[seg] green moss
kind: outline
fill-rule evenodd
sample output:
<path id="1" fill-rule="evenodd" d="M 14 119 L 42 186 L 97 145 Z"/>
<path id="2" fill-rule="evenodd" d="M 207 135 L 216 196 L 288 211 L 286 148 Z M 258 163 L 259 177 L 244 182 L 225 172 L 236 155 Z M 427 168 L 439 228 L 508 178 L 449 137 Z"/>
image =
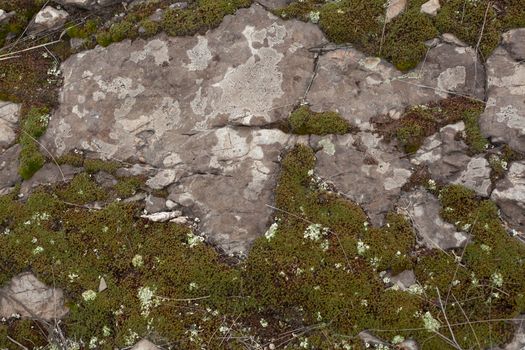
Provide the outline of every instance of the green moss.
<path id="1" fill-rule="evenodd" d="M 62 155 L 62 156 L 56 158 L 57 163 L 60 165 L 66 164 L 69 165 L 76 167 L 82 167 L 84 164 L 84 160 L 83 156 L 73 152 Z"/>
<path id="2" fill-rule="evenodd" d="M 135 194 L 140 187 L 144 184 L 144 180 L 140 178 L 136 177 L 128 177 L 130 178 L 121 179 L 114 187 L 117 193 L 120 197 L 129 197 Z"/>
<path id="3" fill-rule="evenodd" d="M 111 37 L 112 42 L 118 42 L 128 38 L 131 39 L 135 38 L 137 35 L 137 30 L 134 24 L 127 20 L 123 20 L 123 21 L 116 23 L 111 26 L 109 30 L 109 34 Z"/>
<path id="4" fill-rule="evenodd" d="M 301 106 L 290 115 L 288 122 L 292 133 L 303 135 L 312 134 L 318 135 L 337 134 L 344 134 L 350 131 L 350 125 L 346 120 L 342 118 L 340 114 L 336 112 L 325 112 L 319 113 L 311 111 L 308 106 Z"/>
<path id="5" fill-rule="evenodd" d="M 88 174 L 80 174 L 75 177 L 67 187 L 59 191 L 58 195 L 66 201 L 72 203 L 79 204 L 83 204 L 91 202 L 104 200 L 107 196 L 107 193 L 102 189 L 98 187 L 96 183 L 92 180 Z"/>
<path id="6" fill-rule="evenodd" d="M 437 15 L 436 20 L 436 25 L 441 33 L 452 33 L 465 42 L 475 48 L 480 38 L 481 30 L 485 17 L 485 13 L 487 13 L 485 24 L 479 47 L 482 56 L 486 59 L 499 43 L 502 27 L 501 23 L 491 2 L 486 0 L 466 2 L 462 0 L 448 0 L 443 5 Z"/>
<path id="7" fill-rule="evenodd" d="M 121 166 L 119 162 L 113 161 L 108 161 L 97 159 L 85 159 L 83 163 L 84 168 L 87 173 L 93 174 L 102 171 L 106 172 L 110 174 L 115 174 L 116 170 Z"/>
<path id="8" fill-rule="evenodd" d="M 111 34 L 107 31 L 101 31 L 96 34 L 96 39 L 97 43 L 103 47 L 105 47 L 109 46 L 112 42 Z"/>
<path id="9" fill-rule="evenodd" d="M 425 55 L 428 49 L 425 45 L 425 41 L 432 39 L 438 35 L 437 31 L 429 17 L 421 13 L 418 7 L 406 11 L 401 15 L 397 17 L 389 24 L 382 52 L 380 54 L 387 58 L 401 71 L 406 71 L 415 67 Z"/>
<path id="10" fill-rule="evenodd" d="M 151 36 L 155 35 L 160 29 L 160 25 L 156 22 L 149 19 L 145 19 L 140 22 L 140 27 L 144 29 L 144 35 L 148 37 Z"/>
<path id="11" fill-rule="evenodd" d="M 45 163 L 45 158 L 41 152 L 37 143 L 27 137 L 23 137 L 24 141 L 20 154 L 19 161 L 20 162 L 18 171 L 21 177 L 25 180 L 30 179 Z"/>

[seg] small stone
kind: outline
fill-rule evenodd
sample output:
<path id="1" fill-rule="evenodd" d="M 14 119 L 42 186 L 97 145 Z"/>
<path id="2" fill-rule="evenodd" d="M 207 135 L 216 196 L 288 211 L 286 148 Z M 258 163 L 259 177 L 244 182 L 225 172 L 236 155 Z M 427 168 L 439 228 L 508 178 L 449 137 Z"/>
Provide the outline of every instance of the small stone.
<path id="1" fill-rule="evenodd" d="M 66 11 L 57 9 L 51 6 L 47 6 L 35 15 L 33 22 L 30 26 L 29 31 L 30 34 L 34 34 L 38 33 L 42 31 L 55 29 L 59 28 L 64 25 L 69 15 Z"/>
<path id="2" fill-rule="evenodd" d="M 386 23 L 388 23 L 393 19 L 399 15 L 405 10 L 406 6 L 407 0 L 390 0 L 387 2 L 388 6 L 386 12 Z"/>
<path id="3" fill-rule="evenodd" d="M 110 188 L 114 186 L 118 183 L 117 179 L 115 177 L 108 173 L 103 171 L 99 171 L 94 175 L 94 179 L 101 187 L 106 188 Z"/>
<path id="4" fill-rule="evenodd" d="M 104 278 L 105 277 L 101 277 L 99 283 L 98 291 L 99 293 L 102 292 L 108 288 L 107 284 Z"/>
<path id="5" fill-rule="evenodd" d="M 405 270 L 397 275 L 390 277 L 391 282 L 398 286 L 400 290 L 406 291 L 404 290 L 406 290 L 417 282 L 415 274 L 412 270 Z"/>
<path id="6" fill-rule="evenodd" d="M 525 60 L 525 28 L 521 28 L 517 29 L 513 29 L 507 32 L 502 35 L 502 44 L 510 54 L 515 61 L 521 61 Z"/>
<path id="7" fill-rule="evenodd" d="M 442 40 L 445 42 L 453 44 L 457 46 L 464 47 L 465 47 L 469 46 L 462 41 L 457 38 L 454 34 L 450 33 L 445 33 L 441 35 Z"/>
<path id="8" fill-rule="evenodd" d="M 465 170 L 460 173 L 458 178 L 452 181 L 452 182 L 456 184 L 460 184 L 466 187 L 475 191 L 481 196 L 488 197 L 490 194 L 491 181 L 490 178 L 491 169 L 487 160 L 483 156 L 479 156 L 473 158 L 469 161 Z"/>
<path id="9" fill-rule="evenodd" d="M 178 217 L 182 215 L 183 214 L 179 211 L 173 211 L 169 212 L 157 212 L 159 213 L 141 215 L 141 219 L 142 218 L 155 222 L 165 222 Z"/>
<path id="10" fill-rule="evenodd" d="M 441 7 L 439 0 L 430 0 L 425 3 L 421 5 L 421 12 L 427 14 L 431 16 L 436 16 L 438 11 Z"/>
<path id="11" fill-rule="evenodd" d="M 167 201 L 166 199 L 165 206 L 166 206 L 168 210 L 170 210 L 174 209 L 177 205 L 178 204 L 172 201 L 173 200 L 168 199 Z"/>
<path id="12" fill-rule="evenodd" d="M 159 172 L 153 177 L 146 182 L 146 185 L 153 189 L 162 189 L 170 185 L 177 180 L 177 171 L 173 169 L 164 169 Z"/>
<path id="13" fill-rule="evenodd" d="M 188 217 L 184 216 L 180 216 L 178 217 L 169 221 L 172 223 L 174 223 L 182 225 L 186 225 L 190 221 Z"/>
<path id="14" fill-rule="evenodd" d="M 188 3 L 186 2 L 175 2 L 169 6 L 169 8 L 174 9 L 184 9 L 188 7 Z"/>
<path id="15" fill-rule="evenodd" d="M 166 207 L 166 203 L 165 199 L 151 195 L 148 195 L 145 199 L 145 203 L 146 205 L 145 210 L 149 213 L 155 213 L 163 211 L 166 209 L 171 209 Z"/>
<path id="16" fill-rule="evenodd" d="M 140 341 L 131 348 L 131 350 L 159 350 L 159 349 L 155 344 L 150 341 L 146 339 L 143 339 Z"/>
<path id="17" fill-rule="evenodd" d="M 20 105 L 13 103 L 0 101 L 0 153 L 13 144 L 16 138 L 16 129 L 20 111 Z"/>

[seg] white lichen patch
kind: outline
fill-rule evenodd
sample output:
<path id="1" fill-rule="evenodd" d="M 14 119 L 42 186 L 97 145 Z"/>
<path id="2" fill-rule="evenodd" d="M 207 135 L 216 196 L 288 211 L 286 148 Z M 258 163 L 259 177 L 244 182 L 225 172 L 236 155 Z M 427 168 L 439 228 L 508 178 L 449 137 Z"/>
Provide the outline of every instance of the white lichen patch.
<path id="1" fill-rule="evenodd" d="M 145 60 L 149 56 L 153 57 L 155 64 L 158 66 L 169 62 L 169 55 L 167 43 L 165 41 L 158 39 L 153 39 L 147 43 L 144 47 L 142 51 L 138 51 L 131 54 L 130 59 L 132 62 L 137 63 L 140 61 Z"/>
<path id="2" fill-rule="evenodd" d="M 197 36 L 198 43 L 191 49 L 186 52 L 190 62 L 186 67 L 189 71 L 200 71 L 205 70 L 208 66 L 212 58 L 212 54 L 209 48 L 208 44 L 208 40 L 203 36 Z"/>

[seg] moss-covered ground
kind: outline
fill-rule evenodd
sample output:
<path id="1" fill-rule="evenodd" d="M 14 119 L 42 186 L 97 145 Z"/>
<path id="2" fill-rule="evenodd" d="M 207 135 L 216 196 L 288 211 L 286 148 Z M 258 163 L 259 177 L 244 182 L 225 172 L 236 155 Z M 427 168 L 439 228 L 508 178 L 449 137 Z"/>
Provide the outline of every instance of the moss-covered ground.
<path id="1" fill-rule="evenodd" d="M 285 129 L 290 132 L 295 134 L 304 135 L 314 134 L 316 135 L 339 134 L 344 134 L 350 132 L 352 129 L 351 125 L 338 113 L 330 111 L 324 112 L 312 112 L 309 107 L 305 105 L 306 106 L 300 106 L 291 113 L 288 119 L 288 124 Z"/>
<path id="2" fill-rule="evenodd" d="M 511 28 L 521 27 L 525 26 L 525 8 L 521 0 L 503 0 L 499 1 L 485 0 L 468 1 L 458 0 L 440 0 L 442 7 L 435 18 L 420 12 L 420 7 L 426 0 L 408 0 L 405 12 L 385 24 L 386 6 L 387 0 L 337 0 L 333 1 L 315 0 L 297 0 L 285 7 L 277 10 L 276 14 L 284 18 L 298 18 L 302 20 L 318 23 L 329 39 L 337 43 L 350 43 L 369 54 L 383 57 L 391 61 L 399 70 L 407 70 L 416 66 L 423 58 L 427 51 L 424 42 L 442 33 L 453 33 L 461 40 L 478 49 L 483 58 L 487 58 L 499 42 L 501 33 Z"/>
<path id="3" fill-rule="evenodd" d="M 242 349 L 247 344 L 294 348 L 327 349 L 363 349 L 357 333 L 367 329 L 389 342 L 412 338 L 418 340 L 423 349 L 452 349 L 447 339 L 454 339 L 462 349 L 503 343 L 512 335 L 513 327 L 500 319 L 510 319 L 525 311 L 525 278 L 523 271 L 525 248 L 508 235 L 499 220 L 496 207 L 491 201 L 477 199 L 473 192 L 457 185 L 434 189 L 443 206 L 442 217 L 460 229 L 469 231 L 473 238 L 467 249 L 457 251 L 423 250 L 416 248 L 416 238 L 409 220 L 400 214 L 389 213 L 385 227 L 372 227 L 359 206 L 327 190 L 314 179 L 315 153 L 307 146 L 296 146 L 285 155 L 276 191 L 274 221 L 266 233 L 254 243 L 247 259 L 235 262 L 218 253 L 188 228 L 171 223 L 159 224 L 140 219 L 140 206 L 116 200 L 119 188 L 101 189 L 87 172 L 80 174 L 68 184 L 40 188 L 22 203 L 15 193 L 0 198 L 0 284 L 21 272 L 30 270 L 44 282 L 64 289 L 70 313 L 61 324 L 62 333 L 81 346 L 106 349 L 129 346 L 144 336 L 168 348 L 201 349 Z M 0 323 L 0 332 L 28 347 L 44 346 L 47 342 L 38 321 L 11 319 Z M 406 269 L 414 269 L 418 283 L 405 292 L 393 287 L 385 272 L 394 275 Z M 108 203 L 102 210 L 88 210 L 83 204 L 101 199 Z M 0 347 L 13 348 L 13 343 L 6 337 L 0 337 Z M 109 288 L 98 293 L 101 277 Z"/>
<path id="4" fill-rule="evenodd" d="M 468 146 L 471 154 L 481 153 L 486 149 L 488 142 L 482 135 L 479 128 L 478 119 L 484 109 L 484 104 L 475 100 L 462 97 L 453 97 L 423 105 L 409 107 L 401 117 L 397 120 L 378 118 L 376 125 L 380 133 L 384 136 L 387 141 L 395 138 L 402 149 L 407 153 L 415 153 L 422 145 L 425 139 L 435 133 L 443 126 L 461 121 L 465 123 L 465 131 L 463 137 L 465 142 Z"/>

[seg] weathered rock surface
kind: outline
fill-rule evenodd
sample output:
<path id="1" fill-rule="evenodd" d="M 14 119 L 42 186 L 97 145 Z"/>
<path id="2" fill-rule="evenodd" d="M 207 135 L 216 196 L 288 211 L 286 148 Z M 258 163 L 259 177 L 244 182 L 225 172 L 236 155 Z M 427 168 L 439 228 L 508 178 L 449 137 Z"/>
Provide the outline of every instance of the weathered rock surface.
<path id="1" fill-rule="evenodd" d="M 427 14 L 431 16 L 436 16 L 438 11 L 441 7 L 439 0 L 430 0 L 421 5 L 421 12 Z"/>
<path id="2" fill-rule="evenodd" d="M 316 26 L 296 21 L 282 21 L 255 4 L 252 8 L 239 10 L 236 16 L 227 16 L 219 28 L 208 32 L 205 36 L 170 38 L 162 34 L 150 40 L 123 41 L 106 48 L 101 47 L 72 56 L 62 66 L 65 82 L 60 97 L 60 106 L 54 115 L 42 142 L 58 156 L 75 148 L 91 151 L 104 158 L 139 160 L 161 170 L 146 183 L 153 188 L 168 188 L 171 200 L 182 205 L 186 214 L 195 215 L 202 220 L 201 230 L 229 251 L 245 250 L 250 242 L 264 231 L 271 210 L 264 205 L 270 203 L 278 167 L 277 160 L 282 149 L 296 138 L 277 130 L 260 127 L 285 118 L 304 94 L 311 78 L 314 57 L 306 48 L 323 43 L 323 35 Z"/>
<path id="3" fill-rule="evenodd" d="M 439 43 L 429 51 L 425 62 L 407 74 L 403 74 L 387 62 L 375 57 L 368 57 L 353 48 L 339 49 L 325 53 L 319 59 L 318 74 L 306 98 L 315 111 L 336 110 L 350 122 L 363 130 L 373 129 L 370 120 L 373 116 L 400 113 L 408 106 L 422 104 L 447 97 L 449 91 L 479 98 L 484 98 L 484 70 L 472 47 L 461 47 L 448 43 Z"/>
<path id="4" fill-rule="evenodd" d="M 513 29 L 507 32 L 502 35 L 502 44 L 509 53 L 514 60 L 519 61 L 525 60 L 525 28 L 519 28 L 517 29 Z"/>
<path id="5" fill-rule="evenodd" d="M 0 289 L 0 317 L 8 318 L 15 314 L 28 318 L 39 318 L 48 321 L 61 318 L 67 314 L 68 310 L 64 305 L 64 298 L 62 290 L 46 286 L 41 282 L 31 273 L 21 273 L 11 279 L 10 283 Z"/>
<path id="6" fill-rule="evenodd" d="M 20 148 L 19 144 L 16 144 L 0 154 L 0 195 L 5 194 L 21 179 L 18 173 Z"/>
<path id="7" fill-rule="evenodd" d="M 157 350 L 159 349 L 155 344 L 150 341 L 146 339 L 143 339 L 140 341 L 131 348 L 131 350 Z"/>
<path id="8" fill-rule="evenodd" d="M 60 0 L 56 1 L 64 5 L 69 5 L 87 9 L 95 9 L 93 8 L 108 6 L 124 2 L 128 2 L 127 1 L 121 0 Z"/>
<path id="9" fill-rule="evenodd" d="M 51 6 L 47 6 L 37 13 L 32 22 L 29 28 L 28 33 L 33 34 L 47 30 L 57 29 L 64 25 L 69 15 L 66 11 L 57 9 Z"/>
<path id="10" fill-rule="evenodd" d="M 417 280 L 414 271 L 410 270 L 407 270 L 403 271 L 397 275 L 390 277 L 390 281 L 399 288 L 399 289 L 404 291 L 408 289 L 413 285 L 417 283 Z"/>
<path id="11" fill-rule="evenodd" d="M 82 170 L 79 168 L 73 167 L 69 165 L 60 165 L 60 169 L 56 164 L 52 163 L 47 163 L 39 170 L 34 174 L 32 178 L 28 180 L 23 182 L 20 189 L 20 193 L 26 197 L 31 191 L 33 189 L 41 185 L 49 185 L 56 184 L 62 182 L 66 182 L 72 180 L 75 174 L 79 173 Z"/>
<path id="12" fill-rule="evenodd" d="M 525 30 L 507 33 L 504 35 L 513 39 L 506 41 L 514 44 L 506 46 L 511 50 L 507 51 L 504 47 L 498 47 L 487 61 L 487 101 L 486 108 L 480 119 L 480 126 L 483 133 L 495 143 L 504 142 L 512 148 L 521 152 L 525 152 L 525 101 L 523 97 L 525 93 L 525 61 L 516 60 L 513 56 L 519 55 L 523 48 L 522 44 L 525 40 Z"/>
<path id="13" fill-rule="evenodd" d="M 13 144 L 16 138 L 16 129 L 20 111 L 20 105 L 13 103 L 0 101 L 0 153 Z"/>
<path id="14" fill-rule="evenodd" d="M 494 200 L 501 210 L 503 217 L 513 228 L 522 233 L 525 233 L 525 161 L 512 163 L 504 179 L 501 180 L 496 183 L 496 187 L 492 193 L 491 199 Z"/>
<path id="15" fill-rule="evenodd" d="M 385 19 L 387 23 L 399 15 L 405 10 L 406 6 L 407 0 L 389 0 L 387 3 L 388 7 L 387 5 L 386 15 Z"/>
<path id="16" fill-rule="evenodd" d="M 467 243 L 469 236 L 467 232 L 457 232 L 454 226 L 444 221 L 440 216 L 441 205 L 439 201 L 435 196 L 423 189 L 418 189 L 403 194 L 398 203 L 398 211 L 406 215 L 411 219 L 417 234 L 419 243 L 431 249 L 447 249 L 460 247 Z"/>
<path id="17" fill-rule="evenodd" d="M 363 207 L 374 225 L 383 225 L 386 213 L 393 208 L 393 203 L 399 195 L 402 187 L 411 175 L 410 164 L 404 157 L 391 146 L 381 142 L 379 137 L 367 132 L 362 132 L 355 135 L 350 135 L 318 137 L 311 136 L 311 146 L 316 148 L 323 147 L 316 155 L 317 159 L 316 173 L 325 180 L 334 184 L 340 192 Z"/>
<path id="18" fill-rule="evenodd" d="M 472 158 L 467 155 L 468 147 L 463 140 L 457 138 L 456 135 L 465 131 L 465 126 L 463 122 L 457 122 L 459 123 L 447 125 L 442 128 L 435 134 L 425 140 L 422 146 L 411 160 L 412 164 L 419 165 L 423 164 L 427 166 L 432 179 L 446 183 L 453 183 L 460 184 L 475 191 L 480 195 L 486 197 L 490 195 L 491 184 L 490 177 L 490 167 L 488 161 L 482 156 L 477 156 Z"/>

